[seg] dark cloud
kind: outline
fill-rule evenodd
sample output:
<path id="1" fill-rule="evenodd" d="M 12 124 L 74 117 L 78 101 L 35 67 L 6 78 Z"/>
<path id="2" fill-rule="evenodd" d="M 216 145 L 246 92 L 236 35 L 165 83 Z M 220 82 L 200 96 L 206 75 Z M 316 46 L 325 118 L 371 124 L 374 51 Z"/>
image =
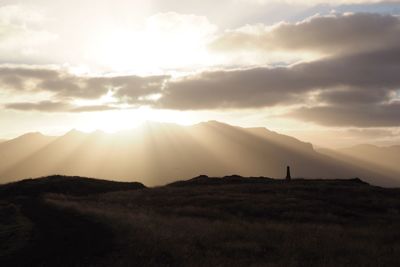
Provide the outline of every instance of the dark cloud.
<path id="1" fill-rule="evenodd" d="M 95 112 L 111 110 L 117 109 L 118 108 L 106 105 L 79 106 L 75 106 L 71 104 L 62 102 L 44 101 L 35 103 L 29 102 L 12 103 L 6 104 L 3 106 L 8 109 L 11 109 L 23 111 L 30 111 L 51 112 Z"/>
<path id="2" fill-rule="evenodd" d="M 400 101 L 396 101 L 392 103 L 369 105 L 363 105 L 329 106 L 312 107 L 308 108 L 300 108 L 288 114 L 288 116 L 301 119 L 302 120 L 316 123 L 321 125 L 330 126 L 342 126 L 365 127 L 396 127 L 400 126 Z"/>
<path id="3" fill-rule="evenodd" d="M 292 105 L 313 104 L 310 94 L 314 95 L 314 103 L 328 105 L 300 109 L 290 116 L 324 125 L 355 126 L 398 126 L 397 118 L 400 113 L 396 105 L 387 103 L 391 101 L 400 85 L 400 48 L 387 49 L 326 58 L 312 62 L 298 64 L 292 67 L 260 68 L 242 70 L 205 72 L 198 75 L 189 76 L 176 80 L 170 80 L 168 76 L 155 76 L 145 77 L 131 76 L 109 77 L 90 77 L 66 76 L 55 71 L 27 71 L 25 75 L 34 80 L 40 80 L 39 86 L 29 90 L 41 90 L 55 93 L 54 102 L 8 104 L 4 107 L 23 110 L 58 111 L 80 112 L 98 108 L 78 108 L 66 107 L 64 98 L 97 98 L 111 90 L 120 103 L 128 103 L 132 107 L 140 105 L 150 105 L 157 108 L 184 110 L 204 110 L 208 109 L 272 107 L 278 105 Z M 142 98 L 153 94 L 161 94 L 161 99 L 151 102 Z M 14 69 L 14 71 L 7 70 L 7 75 L 2 75 L 2 81 L 12 73 L 22 75 Z M 345 116 L 346 112 L 351 112 L 354 116 Z M 110 108 L 101 106 L 100 110 Z"/>
<path id="4" fill-rule="evenodd" d="M 316 97 L 317 101 L 328 104 L 343 105 L 371 104 L 375 104 L 390 101 L 393 95 L 393 91 L 386 89 L 376 90 L 372 89 L 356 88 L 349 87 L 347 88 L 343 88 L 323 91 Z"/>
<path id="5" fill-rule="evenodd" d="M 375 104 L 390 100 L 396 89 L 400 87 L 400 48 L 381 51 L 376 51 L 332 58 L 328 58 L 308 63 L 304 63 L 286 68 L 260 68 L 245 70 L 208 72 L 176 81 L 172 81 L 167 84 L 159 103 L 161 107 L 181 110 L 190 109 L 243 108 L 265 107 L 277 105 L 301 104 L 308 99 L 307 93 L 318 92 L 317 101 L 340 104 L 364 103 Z"/>
<path id="6" fill-rule="evenodd" d="M 298 50 L 317 52 L 321 52 L 329 54 L 347 54 L 355 52 L 374 50 L 398 45 L 400 41 L 400 21 L 398 17 L 390 15 L 367 13 L 356 13 L 358 14 L 345 15 L 316 16 L 299 23 L 281 23 L 272 28 L 261 25 L 248 26 L 244 28 L 224 33 L 211 44 L 209 48 L 225 53 L 225 52 L 250 51 L 256 50 L 268 52 L 275 50 L 286 50 L 292 52 Z"/>
<path id="7" fill-rule="evenodd" d="M 285 77 L 290 70 L 283 68 L 271 69 L 261 68 L 247 70 L 229 71 L 206 72 L 196 76 L 189 77 L 176 81 L 168 83 L 158 104 L 160 107 L 172 109 L 189 110 L 207 109 L 228 108 L 238 108 L 259 107 L 272 106 L 281 103 L 289 102 L 294 99 L 291 93 L 300 92 L 302 88 L 295 88 L 290 85 L 291 81 L 285 81 L 279 78 Z"/>
<path id="8" fill-rule="evenodd" d="M 142 101 L 138 98 L 150 95 L 160 93 L 164 83 L 171 77 L 167 76 L 152 76 L 148 77 L 128 76 L 119 76 L 111 79 L 112 87 L 117 88 L 115 91 L 115 96 L 126 101 L 126 102 L 135 104 Z"/>
<path id="9" fill-rule="evenodd" d="M 68 112 L 99 112 L 103 111 L 116 110 L 120 109 L 120 108 L 112 106 L 106 105 L 94 105 L 90 106 L 84 106 L 74 107 L 68 110 Z"/>
<path id="10" fill-rule="evenodd" d="M 84 78 L 74 77 L 69 76 L 67 77 L 57 77 L 53 79 L 42 80 L 37 86 L 36 90 L 41 90 L 51 92 L 55 94 L 59 97 L 71 97 L 87 99 L 93 99 L 98 98 L 107 93 L 106 89 L 101 87 L 91 88 L 86 86 L 86 82 Z"/>
<path id="11" fill-rule="evenodd" d="M 134 76 L 102 77 L 85 77 L 75 76 L 61 71 L 44 69 L 22 68 L 12 68 L 2 67 L 0 70 L 0 86 L 7 89 L 17 91 L 43 92 L 44 91 L 53 93 L 55 98 L 61 99 L 66 98 L 96 99 L 104 95 L 109 91 L 113 91 L 116 96 L 128 102 L 137 102 L 139 98 L 145 96 L 160 92 L 162 87 L 163 82 L 169 78 L 168 76 L 152 76 L 146 77 Z"/>
<path id="12" fill-rule="evenodd" d="M 2 86 L 9 89 L 23 91 L 27 91 L 32 90 L 31 86 L 26 83 L 28 80 L 36 82 L 46 80 L 51 80 L 56 79 L 59 75 L 57 71 L 46 69 L 22 68 L 0 67 L 0 82 Z"/>
<path id="13" fill-rule="evenodd" d="M 28 79 L 26 78 L 39 79 L 45 80 L 48 79 L 53 79 L 59 76 L 59 72 L 55 70 L 47 69 L 25 68 L 19 67 L 1 67 L 0 70 L 0 78 L 2 79 L 8 77 L 18 77 Z"/>
<path id="14" fill-rule="evenodd" d="M 46 101 L 42 101 L 37 103 L 26 102 L 14 103 L 4 104 L 5 108 L 10 109 L 25 111 L 36 111 L 55 112 L 60 112 L 65 111 L 70 109 L 71 107 L 69 104 L 61 102 Z"/>
<path id="15" fill-rule="evenodd" d="M 58 96 L 88 99 L 95 99 L 104 95 L 109 91 L 114 92 L 117 97 L 125 100 L 128 102 L 137 102 L 139 97 L 161 92 L 162 82 L 167 79 L 167 76 L 158 76 L 142 77 L 132 75 L 134 76 L 102 77 L 81 77 L 71 76 L 50 80 L 44 80 L 39 86 L 39 88 L 49 91 L 55 92 Z"/>

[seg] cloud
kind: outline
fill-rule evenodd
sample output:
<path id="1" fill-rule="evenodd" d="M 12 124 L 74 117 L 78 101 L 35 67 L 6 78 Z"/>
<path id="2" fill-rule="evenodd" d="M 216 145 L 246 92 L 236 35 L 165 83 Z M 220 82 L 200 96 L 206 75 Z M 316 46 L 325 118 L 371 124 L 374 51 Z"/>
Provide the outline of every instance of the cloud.
<path id="1" fill-rule="evenodd" d="M 53 112 L 57 112 L 64 111 L 70 108 L 70 105 L 65 103 L 59 102 L 45 101 L 41 101 L 43 102 L 35 103 L 24 102 L 16 103 L 10 103 L 5 105 L 5 108 L 10 109 L 25 111 L 38 111 Z"/>
<path id="2" fill-rule="evenodd" d="M 167 84 L 159 101 L 160 107 L 172 109 L 187 110 L 212 109 L 233 108 L 249 108 L 271 106 L 292 100 L 291 93 L 301 92 L 303 88 L 299 88 L 295 87 L 295 81 L 285 81 L 281 78 L 288 77 L 290 70 L 286 68 L 278 68 L 274 69 L 264 68 L 258 68 L 254 69 L 230 71 L 223 71 L 205 72 L 198 75 L 186 77 L 176 81 L 171 81 Z"/>
<path id="3" fill-rule="evenodd" d="M 400 126 L 400 101 L 396 101 L 392 103 L 368 105 L 358 105 L 354 106 L 350 105 L 344 106 L 332 106 L 310 107 L 311 108 L 304 107 L 291 112 L 288 116 L 301 119 L 302 120 L 316 123 L 320 125 L 329 126 L 342 126 L 365 127 L 396 127 Z"/>
<path id="4" fill-rule="evenodd" d="M 110 78 L 111 85 L 115 88 L 117 88 L 115 91 L 115 97 L 125 101 L 125 102 L 135 104 L 142 101 L 141 98 L 152 95 L 160 93 L 162 89 L 163 85 L 170 77 L 163 75 L 158 76 L 141 77 L 135 76 L 122 76 Z"/>
<path id="5" fill-rule="evenodd" d="M 35 9 L 20 5 L 7 5 L 5 6 L 0 6 L 0 61 L 5 62 L 24 63 L 36 61 L 42 61 L 42 57 L 47 57 L 46 53 L 46 48 L 48 44 L 56 40 L 59 37 L 55 34 L 43 29 L 43 25 L 46 21 L 42 13 Z"/>
<path id="6" fill-rule="evenodd" d="M 132 107 L 143 105 L 149 105 L 155 108 L 182 110 L 190 110 L 233 109 L 267 107 L 285 107 L 306 106 L 287 115 L 325 125 L 354 126 L 398 126 L 397 118 L 400 113 L 394 101 L 397 97 L 396 93 L 400 85 L 400 48 L 327 58 L 307 63 L 302 63 L 289 67 L 242 69 L 230 71 L 211 71 L 172 80 L 167 76 L 78 77 L 55 70 L 6 68 L 0 69 L 0 82 L 6 86 L 13 86 L 13 90 L 32 91 L 36 92 L 41 90 L 54 93 L 54 100 L 96 99 L 111 90 L 118 104 L 128 104 Z M 28 105 L 8 105 L 7 108 L 16 108 L 28 110 L 67 110 L 62 106 L 57 106 L 46 103 L 36 106 L 28 103 Z M 150 100 L 145 98 L 155 94 L 161 95 L 158 99 Z M 352 116 L 346 116 L 346 111 L 356 114 L 352 123 Z"/>
<path id="7" fill-rule="evenodd" d="M 161 107 L 176 109 L 193 109 L 244 108 L 266 107 L 277 105 L 301 104 L 306 102 L 309 97 L 308 93 L 313 93 L 318 103 L 325 102 L 333 104 L 342 104 L 363 103 L 374 104 L 390 100 L 396 89 L 400 87 L 400 48 L 324 59 L 308 63 L 302 63 L 291 67 L 269 68 L 258 68 L 245 70 L 208 72 L 174 81 L 169 82 L 166 86 L 160 101 Z"/>
<path id="8" fill-rule="evenodd" d="M 376 90 L 374 89 L 365 89 L 348 87 L 344 88 L 323 91 L 319 93 L 316 97 L 316 102 L 321 102 L 326 104 L 341 105 L 371 104 L 386 102 L 390 101 L 394 95 L 394 91 L 387 89 Z"/>
<path id="9" fill-rule="evenodd" d="M 75 106 L 71 104 L 64 102 L 44 101 L 35 103 L 27 102 L 14 103 L 4 104 L 4 108 L 22 111 L 29 111 L 52 112 L 97 112 L 101 111 L 114 110 L 118 108 L 106 105 L 102 105 L 80 106 Z"/>
<path id="10" fill-rule="evenodd" d="M 384 3 L 397 2 L 397 0 L 333 0 L 329 1 L 325 0 L 237 0 L 239 1 L 256 3 L 260 5 L 267 5 L 273 3 L 277 3 L 298 4 L 309 5 L 328 4 L 332 5 L 351 4 L 361 4 L 380 3 Z"/>
<path id="11" fill-rule="evenodd" d="M 152 76 L 142 77 L 134 75 L 126 76 L 114 76 L 110 77 L 102 76 L 95 77 L 81 76 L 74 75 L 58 69 L 49 69 L 34 67 L 0 67 L 0 91 L 8 91 L 12 95 L 14 100 L 19 94 L 32 96 L 33 101 L 17 102 L 7 103 L 6 99 L 2 100 L 5 102 L 4 108 L 22 111 L 57 112 L 96 112 L 116 109 L 133 108 L 140 106 L 153 104 L 154 100 L 150 97 L 161 93 L 163 85 L 170 77 L 168 76 Z M 79 102 L 86 104 L 74 105 Z M 106 100 L 101 98 L 106 96 Z"/>
<path id="12" fill-rule="evenodd" d="M 108 77 L 104 76 L 92 77 L 74 75 L 58 69 L 53 69 L 18 67 L 0 67 L 0 88 L 15 92 L 50 93 L 52 98 L 48 102 L 30 103 L 11 103 L 5 107 L 23 110 L 62 111 L 76 112 L 93 109 L 97 110 L 96 106 L 80 108 L 62 106 L 77 99 L 97 100 L 108 93 L 114 98 L 112 105 L 133 108 L 144 105 L 154 108 L 178 110 L 213 110 L 275 107 L 287 109 L 286 116 L 330 126 L 383 127 L 399 126 L 399 98 L 398 91 L 400 87 L 400 20 L 395 16 L 371 14 L 353 14 L 317 17 L 295 24 L 279 24 L 264 32 L 260 39 L 247 39 L 245 43 L 247 49 L 251 46 L 258 46 L 264 49 L 262 45 L 290 51 L 306 50 L 324 52 L 328 55 L 309 62 L 301 62 L 285 67 L 262 67 L 209 71 L 177 78 L 163 75 L 145 76 L 132 75 Z M 99 109 L 109 108 L 100 104 Z M 242 42 L 238 41 L 240 50 Z"/>
<path id="13" fill-rule="evenodd" d="M 92 105 L 90 106 L 81 106 L 72 108 L 67 111 L 70 112 L 96 112 L 113 110 L 122 109 L 114 106 L 104 105 Z"/>
<path id="14" fill-rule="evenodd" d="M 134 75 L 130 76 L 102 77 L 86 77 L 72 76 L 60 76 L 54 79 L 44 80 L 39 84 L 39 88 L 48 91 L 56 93 L 57 96 L 62 97 L 67 97 L 87 99 L 96 99 L 106 94 L 110 91 L 114 92 L 115 96 L 128 102 L 137 102 L 139 97 L 153 94 L 159 92 L 161 89 L 163 81 L 169 77 L 167 76 L 154 76 L 142 77 Z"/>
<path id="15" fill-rule="evenodd" d="M 294 53 L 302 51 L 327 55 L 350 54 L 356 52 L 362 52 L 385 48 L 389 47 L 398 46 L 400 42 L 400 22 L 399 18 L 391 15 L 375 14 L 369 13 L 359 13 L 357 14 L 340 14 L 325 16 L 315 16 L 297 23 L 281 23 L 271 26 L 267 26 L 262 24 L 254 25 L 250 25 L 231 31 L 226 32 L 217 38 L 210 45 L 211 49 L 220 53 L 254 52 L 271 53 L 275 51 Z"/>
<path id="16" fill-rule="evenodd" d="M 15 92 L 30 92 L 34 93 L 45 92 L 52 93 L 54 98 L 59 99 L 69 98 L 74 99 L 97 99 L 111 91 L 119 98 L 128 102 L 137 102 L 140 97 L 149 95 L 160 92 L 164 81 L 170 76 L 150 76 L 144 77 L 132 75 L 128 76 L 104 77 L 90 77 L 73 75 L 61 70 L 52 69 L 20 67 L 0 67 L 0 87 Z"/>
<path id="17" fill-rule="evenodd" d="M 299 63 L 288 67 L 276 67 L 207 72 L 168 82 L 158 103 L 159 107 L 184 110 L 227 109 L 270 107 L 286 107 L 294 112 L 288 112 L 285 116 L 329 126 L 386 127 L 399 126 L 400 111 L 398 101 L 400 84 L 400 20 L 396 16 L 372 14 L 353 14 L 325 17 L 316 17 L 297 24 L 284 24 L 273 27 L 263 36 L 242 41 L 236 39 L 232 40 L 233 48 L 248 49 L 253 46 L 261 49 L 275 47 L 292 51 L 300 49 L 330 53 L 329 55 L 310 62 Z"/>

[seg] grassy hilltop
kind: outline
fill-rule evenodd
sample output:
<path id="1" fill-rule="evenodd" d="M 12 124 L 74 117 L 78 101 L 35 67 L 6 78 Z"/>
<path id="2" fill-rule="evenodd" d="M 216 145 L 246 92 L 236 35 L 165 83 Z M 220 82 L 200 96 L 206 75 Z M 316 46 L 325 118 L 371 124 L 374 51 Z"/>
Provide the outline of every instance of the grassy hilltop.
<path id="1" fill-rule="evenodd" d="M 245 266 L 393 266 L 399 265 L 400 241 L 400 190 L 370 186 L 358 179 L 342 180 L 294 180 L 287 182 L 265 178 L 245 178 L 238 176 L 215 178 L 200 176 L 187 181 L 180 181 L 161 187 L 147 188 L 139 184 L 125 184 L 80 178 L 63 177 L 61 181 L 70 185 L 64 190 L 50 184 L 59 182 L 60 177 L 31 180 L 29 188 L 35 188 L 41 193 L 35 194 L 25 188 L 27 181 L 0 187 L 1 200 L 0 211 L 2 215 L 0 220 L 2 250 L 0 263 L 28 266 Z"/>

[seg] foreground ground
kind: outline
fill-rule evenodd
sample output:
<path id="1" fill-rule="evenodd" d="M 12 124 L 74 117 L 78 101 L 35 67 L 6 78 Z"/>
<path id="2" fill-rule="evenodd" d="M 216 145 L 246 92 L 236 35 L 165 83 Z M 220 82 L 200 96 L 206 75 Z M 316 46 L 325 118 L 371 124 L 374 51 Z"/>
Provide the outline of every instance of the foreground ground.
<path id="1" fill-rule="evenodd" d="M 81 180 L 62 177 L 0 187 L 0 252 L 0 266 L 7 266 L 400 266 L 400 190 L 373 187 L 357 179 L 343 181 L 335 180 L 296 180 L 287 182 L 256 178 L 250 179 L 233 176 L 222 179 L 212 179 L 204 176 L 190 180 L 150 189 L 138 184 L 107 183 L 96 180 Z"/>

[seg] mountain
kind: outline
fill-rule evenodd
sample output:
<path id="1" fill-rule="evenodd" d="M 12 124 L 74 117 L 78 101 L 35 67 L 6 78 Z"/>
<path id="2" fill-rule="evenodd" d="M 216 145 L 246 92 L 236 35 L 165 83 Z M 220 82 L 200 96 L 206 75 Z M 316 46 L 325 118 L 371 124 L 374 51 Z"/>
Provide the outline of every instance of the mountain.
<path id="1" fill-rule="evenodd" d="M 47 137 L 37 133 L 25 135 L 10 141 L 0 144 L 0 153 L 2 160 L 0 164 L 0 175 L 2 183 L 30 177 L 46 176 L 55 174 L 116 179 L 122 181 L 138 181 L 150 186 L 166 184 L 177 180 L 204 174 L 215 177 L 219 177 L 233 174 L 256 177 L 263 176 L 278 178 L 286 176 L 286 166 L 290 164 L 293 177 L 322 178 L 348 178 L 359 177 L 372 184 L 387 186 L 400 186 L 400 179 L 355 165 L 315 151 L 312 144 L 303 142 L 289 136 L 279 134 L 263 128 L 241 128 L 213 121 L 190 126 L 182 126 L 171 124 L 149 122 L 136 129 L 112 134 L 107 134 L 99 131 L 88 134 L 73 130 L 60 137 Z"/>
<path id="2" fill-rule="evenodd" d="M 19 162 L 23 162 L 25 159 L 39 151 L 56 139 L 53 137 L 45 136 L 40 133 L 31 133 L 25 134 L 17 138 L 7 141 L 0 143 L 0 160 L 1 158 L 0 167 L 0 174 L 5 170 L 14 168 L 14 166 L 17 166 Z M 1 175 L 0 177 L 5 177 Z"/>
<path id="3" fill-rule="evenodd" d="M 390 169 L 390 170 L 400 172 L 399 158 L 400 154 L 400 145 L 393 146 L 381 147 L 376 146 L 367 144 L 362 144 L 364 145 L 359 145 L 347 148 L 342 149 L 339 151 L 346 155 L 371 163 L 377 164 L 383 167 Z"/>
<path id="4" fill-rule="evenodd" d="M 337 160 L 357 167 L 366 169 L 368 171 L 378 173 L 377 177 L 382 176 L 400 178 L 400 167 L 398 161 L 400 154 L 400 146 L 379 147 L 374 145 L 366 144 L 335 150 L 329 149 L 318 149 L 318 153 L 319 152 Z"/>

